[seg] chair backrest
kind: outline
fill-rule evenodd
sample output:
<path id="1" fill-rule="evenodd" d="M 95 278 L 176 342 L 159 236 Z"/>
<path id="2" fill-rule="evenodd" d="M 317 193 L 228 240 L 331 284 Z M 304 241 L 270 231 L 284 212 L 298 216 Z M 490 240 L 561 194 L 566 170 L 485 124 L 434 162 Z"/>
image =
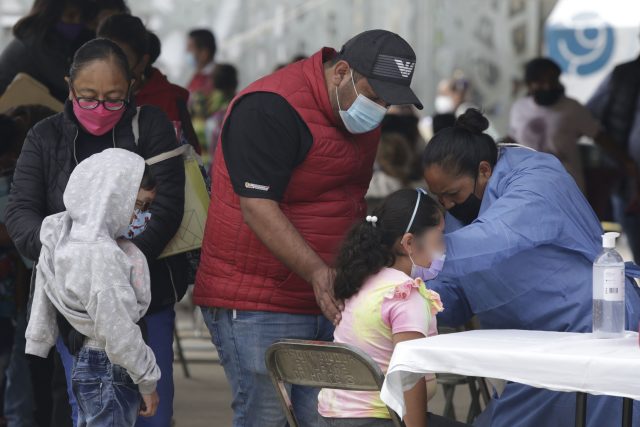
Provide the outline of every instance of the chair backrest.
<path id="1" fill-rule="evenodd" d="M 359 391 L 380 391 L 384 380 L 384 375 L 375 361 L 369 356 L 357 348 L 346 344 L 298 340 L 284 340 L 271 345 L 266 352 L 266 365 L 287 416 L 290 426 L 294 427 L 298 425 L 292 410 L 292 406 L 285 385 L 290 384 L 304 386 Z M 399 427 L 403 425 L 395 412 L 389 409 L 390 416 L 395 425 Z"/>

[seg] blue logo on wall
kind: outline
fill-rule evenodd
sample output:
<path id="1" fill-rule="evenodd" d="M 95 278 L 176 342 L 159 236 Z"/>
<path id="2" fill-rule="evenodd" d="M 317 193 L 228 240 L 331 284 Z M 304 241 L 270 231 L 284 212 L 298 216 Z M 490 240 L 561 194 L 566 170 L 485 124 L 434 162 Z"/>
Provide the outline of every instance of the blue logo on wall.
<path id="1" fill-rule="evenodd" d="M 607 24 L 595 13 L 588 12 L 579 14 L 573 17 L 574 28 L 555 26 L 548 26 L 545 31 L 549 56 L 558 63 L 565 73 L 581 75 L 588 75 L 596 72 L 605 66 L 611 58 L 614 47 L 614 32 L 611 26 Z"/>

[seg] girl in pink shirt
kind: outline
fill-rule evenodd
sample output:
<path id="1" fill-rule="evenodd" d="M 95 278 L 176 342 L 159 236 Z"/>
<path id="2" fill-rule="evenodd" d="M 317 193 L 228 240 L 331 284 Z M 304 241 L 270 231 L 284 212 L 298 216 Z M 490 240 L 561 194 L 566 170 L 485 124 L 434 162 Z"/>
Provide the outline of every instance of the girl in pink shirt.
<path id="1" fill-rule="evenodd" d="M 444 261 L 443 231 L 444 227 L 443 212 L 437 202 L 421 190 L 400 190 L 387 197 L 378 209 L 350 231 L 340 250 L 336 264 L 335 297 L 346 302 L 342 318 L 334 333 L 334 341 L 356 346 L 371 356 L 385 374 L 395 346 L 399 342 L 426 337 L 437 334 L 435 313 L 443 310 L 438 293 L 428 290 L 422 279 L 434 279 L 441 269 Z M 370 426 L 392 426 L 389 413 L 378 392 L 358 392 L 341 390 L 323 389 L 319 396 L 320 425 L 341 427 Z M 436 391 L 435 376 L 429 376 L 405 393 L 407 412 L 404 420 L 407 427 L 462 425 L 427 413 L 427 401 Z"/>

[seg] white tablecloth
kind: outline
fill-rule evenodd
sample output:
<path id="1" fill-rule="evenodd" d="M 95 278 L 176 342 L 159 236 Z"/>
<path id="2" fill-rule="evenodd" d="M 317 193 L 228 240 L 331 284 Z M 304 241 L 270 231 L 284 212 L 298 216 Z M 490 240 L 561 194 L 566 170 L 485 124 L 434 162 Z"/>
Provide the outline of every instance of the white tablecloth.
<path id="1" fill-rule="evenodd" d="M 640 350 L 637 332 L 628 332 L 623 339 L 596 339 L 590 334 L 516 330 L 479 330 L 445 335 L 399 343 L 394 352 L 381 393 L 382 400 L 403 417 L 405 410 L 403 391 L 411 388 L 425 373 L 453 373 L 468 376 L 496 378 L 553 390 L 617 396 L 640 400 Z"/>

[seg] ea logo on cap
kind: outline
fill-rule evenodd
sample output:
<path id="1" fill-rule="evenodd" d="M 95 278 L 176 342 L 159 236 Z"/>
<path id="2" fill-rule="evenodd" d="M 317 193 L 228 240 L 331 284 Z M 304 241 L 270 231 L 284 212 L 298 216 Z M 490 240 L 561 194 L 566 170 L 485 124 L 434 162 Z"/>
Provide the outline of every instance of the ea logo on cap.
<path id="1" fill-rule="evenodd" d="M 614 49 L 614 32 L 610 25 L 602 21 L 600 16 L 592 12 L 585 12 L 574 16 L 573 23 L 574 28 L 564 28 L 550 27 L 546 29 L 546 33 L 549 52 L 549 56 L 559 64 L 563 71 L 571 74 L 588 75 L 598 71 L 606 65 L 610 59 Z"/>
<path id="2" fill-rule="evenodd" d="M 408 61 L 404 61 L 400 59 L 395 59 L 395 63 L 396 63 L 401 74 L 403 78 L 406 78 L 410 76 L 415 66 L 415 62 Z"/>

